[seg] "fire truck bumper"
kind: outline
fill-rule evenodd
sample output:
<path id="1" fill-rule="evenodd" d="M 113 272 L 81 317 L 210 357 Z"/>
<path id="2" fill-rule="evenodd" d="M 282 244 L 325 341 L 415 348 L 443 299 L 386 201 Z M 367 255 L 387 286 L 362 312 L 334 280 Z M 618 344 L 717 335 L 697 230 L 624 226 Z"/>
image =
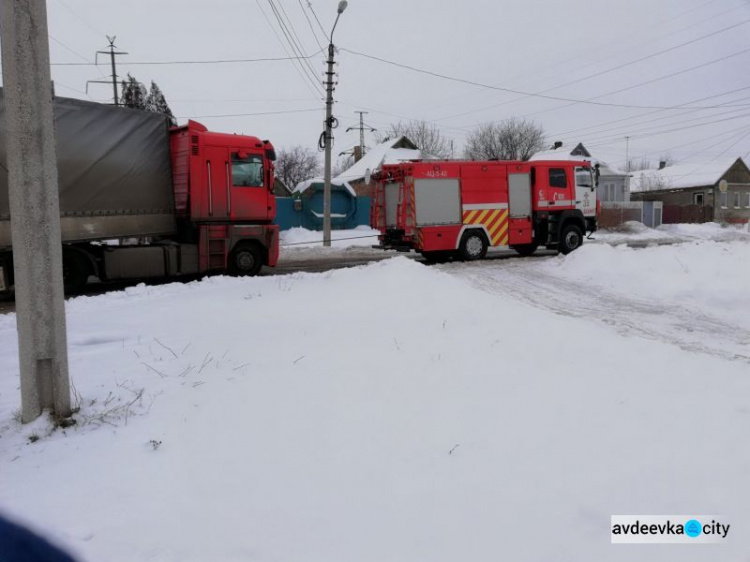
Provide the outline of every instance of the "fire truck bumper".
<path id="1" fill-rule="evenodd" d="M 378 245 L 374 245 L 372 248 L 386 250 L 395 250 L 401 252 L 410 252 L 413 248 L 409 241 L 405 239 L 405 232 L 402 230 L 388 229 L 385 233 L 380 235 L 379 238 L 380 243 Z"/>

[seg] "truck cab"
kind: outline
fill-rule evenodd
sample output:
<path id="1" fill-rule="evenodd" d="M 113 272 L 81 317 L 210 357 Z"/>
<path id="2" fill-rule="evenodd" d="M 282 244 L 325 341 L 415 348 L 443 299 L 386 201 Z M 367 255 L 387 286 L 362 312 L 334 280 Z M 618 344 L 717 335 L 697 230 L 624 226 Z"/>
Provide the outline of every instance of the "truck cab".
<path id="1" fill-rule="evenodd" d="M 272 223 L 276 213 L 276 201 L 273 193 L 275 149 L 269 141 L 253 137 L 210 132 L 200 123 L 189 121 L 187 125 L 172 130 L 172 161 L 175 208 L 179 228 L 197 241 L 199 248 L 200 270 L 205 271 L 226 269 L 238 274 L 254 274 L 263 265 L 275 266 L 278 256 L 278 227 Z"/>

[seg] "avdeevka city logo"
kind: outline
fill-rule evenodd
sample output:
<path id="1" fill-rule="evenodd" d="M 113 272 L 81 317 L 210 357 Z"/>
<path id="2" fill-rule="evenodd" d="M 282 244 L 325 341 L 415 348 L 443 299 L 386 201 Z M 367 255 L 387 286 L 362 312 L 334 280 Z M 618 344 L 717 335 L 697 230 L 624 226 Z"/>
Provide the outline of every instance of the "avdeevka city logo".
<path id="1" fill-rule="evenodd" d="M 687 543 L 691 544 L 720 543 L 726 540 L 732 525 L 724 522 L 725 518 L 719 515 L 612 515 L 611 520 L 611 537 L 612 543 Z"/>
<path id="2" fill-rule="evenodd" d="M 685 534 L 691 537 L 698 537 L 702 532 L 702 524 L 698 520 L 692 519 L 685 523 L 684 530 Z"/>

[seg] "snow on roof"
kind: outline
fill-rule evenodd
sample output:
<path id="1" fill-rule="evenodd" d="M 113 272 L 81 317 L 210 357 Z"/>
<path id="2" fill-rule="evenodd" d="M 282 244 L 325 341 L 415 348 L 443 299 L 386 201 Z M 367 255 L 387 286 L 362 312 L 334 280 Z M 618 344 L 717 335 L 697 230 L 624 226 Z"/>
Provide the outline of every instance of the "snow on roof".
<path id="1" fill-rule="evenodd" d="M 406 137 L 402 136 L 401 137 L 384 142 L 369 150 L 361 159 L 335 179 L 339 181 L 355 181 L 365 177 L 368 169 L 372 173 L 383 164 L 395 164 L 404 161 L 419 159 L 422 157 L 420 149 L 402 148 L 393 148 L 406 145 L 409 146 L 415 146 Z"/>
<path id="2" fill-rule="evenodd" d="M 660 170 L 652 169 L 633 172 L 631 180 L 631 192 L 667 189 L 679 189 L 715 185 L 721 178 L 739 158 L 732 157 L 718 159 L 712 162 L 704 163 L 684 163 L 668 166 Z"/>
<path id="3" fill-rule="evenodd" d="M 313 178 L 299 183 L 292 192 L 293 193 L 301 194 L 314 185 L 323 186 L 325 182 L 324 178 Z M 331 181 L 332 188 L 342 188 L 349 192 L 352 197 L 356 197 L 356 192 L 348 182 L 334 177 Z"/>
<path id="4" fill-rule="evenodd" d="M 566 148 L 562 148 L 542 151 L 535 153 L 530 159 L 530 161 L 540 161 L 544 160 L 551 161 L 590 161 L 592 165 L 599 164 L 601 175 L 606 176 L 620 175 L 625 176 L 626 172 L 602 160 L 592 157 L 588 157 L 576 155 L 572 155 Z"/>

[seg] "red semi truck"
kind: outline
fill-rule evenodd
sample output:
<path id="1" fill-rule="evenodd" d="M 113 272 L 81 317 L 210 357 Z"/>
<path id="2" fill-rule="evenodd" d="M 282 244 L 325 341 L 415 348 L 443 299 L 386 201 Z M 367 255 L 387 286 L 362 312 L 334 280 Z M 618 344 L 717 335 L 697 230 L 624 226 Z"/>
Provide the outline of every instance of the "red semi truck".
<path id="1" fill-rule="evenodd" d="M 375 191 L 371 213 L 371 225 L 380 231 L 380 248 L 405 251 L 416 250 L 430 261 L 443 261 L 456 257 L 467 260 L 482 259 L 489 248 L 512 249 L 523 255 L 532 255 L 540 245 L 566 254 L 583 244 L 585 233 L 596 231 L 596 187 L 598 172 L 589 162 L 547 161 L 411 161 L 392 165 L 385 165 L 374 175 Z"/>
<path id="2" fill-rule="evenodd" d="M 225 272 L 237 275 L 256 275 L 263 265 L 275 266 L 279 251 L 279 228 L 273 224 L 276 208 L 273 192 L 275 150 L 270 142 L 255 137 L 215 133 L 193 120 L 180 127 L 170 128 L 164 115 L 57 97 L 54 102 L 58 163 L 64 279 L 67 290 L 79 290 L 92 275 L 103 281 L 174 277 L 211 272 Z M 11 289 L 14 283 L 6 159 L 3 97 L 0 89 L 0 197 L 0 291 Z"/>

